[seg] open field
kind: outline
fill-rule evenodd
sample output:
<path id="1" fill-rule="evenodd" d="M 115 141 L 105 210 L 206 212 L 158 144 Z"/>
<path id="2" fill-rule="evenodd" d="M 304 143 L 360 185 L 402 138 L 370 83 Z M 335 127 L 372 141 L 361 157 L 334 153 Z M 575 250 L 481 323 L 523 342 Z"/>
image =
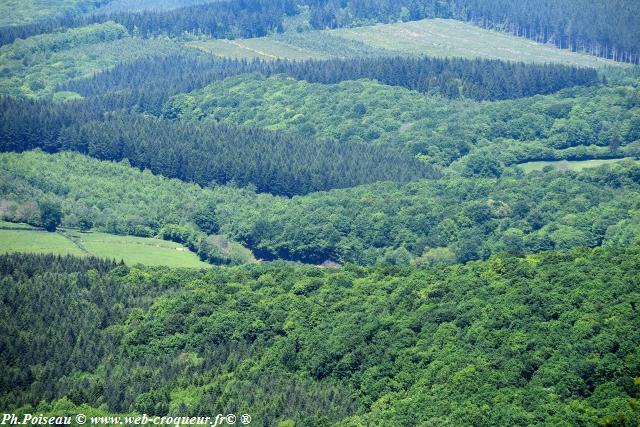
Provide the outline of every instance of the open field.
<path id="1" fill-rule="evenodd" d="M 487 58 L 525 62 L 548 63 L 560 63 L 568 65 L 591 67 L 599 67 L 619 64 L 612 61 L 585 54 L 575 53 L 548 45 L 542 45 L 526 39 L 501 32 L 483 29 L 474 25 L 455 20 L 439 19 L 430 19 L 411 22 L 334 30 L 332 34 L 345 38 L 362 42 L 377 48 L 392 49 L 413 55 L 425 55 L 443 57 Z"/>
<path id="2" fill-rule="evenodd" d="M 130 265 L 137 264 L 192 268 L 206 268 L 210 265 L 200 261 L 197 256 L 182 245 L 157 239 L 126 236 L 119 236 L 97 232 L 83 233 L 76 231 L 60 231 L 53 233 L 31 228 L 25 225 L 2 222 L 0 226 L 0 253 L 15 252 L 40 253 L 53 253 L 63 255 L 92 255 L 102 258 L 121 260 Z"/>
<path id="3" fill-rule="evenodd" d="M 321 52 L 306 51 L 298 48 L 296 46 L 265 38 L 256 38 L 254 39 L 245 39 L 235 40 L 217 39 L 195 42 L 188 44 L 189 47 L 194 47 L 217 56 L 239 59 L 246 58 L 251 59 L 256 58 L 269 60 L 282 58 L 295 59 L 326 58 L 328 56 Z"/>
<path id="4" fill-rule="evenodd" d="M 82 250 L 66 238 L 60 233 L 50 233 L 45 231 L 24 229 L 25 230 L 16 230 L 0 229 L 0 253 L 16 252 L 37 253 L 52 253 L 62 255 L 73 255 L 80 256 L 85 255 Z"/>
<path id="5" fill-rule="evenodd" d="M 570 52 L 548 45 L 542 45 L 526 39 L 497 31 L 487 30 L 461 21 L 441 19 L 429 19 L 418 21 L 322 31 L 312 31 L 304 33 L 285 34 L 253 39 L 223 40 L 209 40 L 190 43 L 186 46 L 194 47 L 218 56 L 235 58 L 290 59 L 299 59 L 394 54 L 417 56 L 426 55 L 440 57 L 484 58 L 539 63 L 558 63 L 585 67 L 626 66 L 623 64 L 589 55 Z"/>
<path id="6" fill-rule="evenodd" d="M 36 230 L 37 228 L 25 223 L 16 223 L 0 220 L 0 229 L 21 230 Z"/>
<path id="7" fill-rule="evenodd" d="M 571 171 L 579 171 L 584 169 L 596 167 L 621 161 L 626 160 L 634 160 L 631 158 L 627 158 L 623 159 L 609 159 L 595 160 L 573 161 L 562 160 L 560 161 L 540 161 L 523 163 L 518 165 L 520 167 L 526 172 L 538 171 L 543 169 L 547 166 L 551 166 L 558 170 Z"/>
<path id="8" fill-rule="evenodd" d="M 289 59 L 293 60 L 340 58 L 358 56 L 376 56 L 388 54 L 401 54 L 401 52 L 391 51 L 374 47 L 362 42 L 341 37 L 322 31 L 311 31 L 304 33 L 289 33 L 259 38 L 230 40 L 218 39 L 193 42 L 186 45 L 222 57 L 252 59 L 256 58 L 269 60 L 274 59 Z"/>

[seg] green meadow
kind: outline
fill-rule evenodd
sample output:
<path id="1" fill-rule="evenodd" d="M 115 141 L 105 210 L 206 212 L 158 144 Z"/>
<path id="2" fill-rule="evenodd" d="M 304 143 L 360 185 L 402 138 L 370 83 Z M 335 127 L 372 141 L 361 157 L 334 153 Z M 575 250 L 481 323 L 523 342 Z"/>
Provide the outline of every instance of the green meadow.
<path id="1" fill-rule="evenodd" d="M 0 226 L 0 253 L 22 252 L 29 253 L 52 253 L 61 255 L 94 256 L 102 258 L 121 260 L 130 265 L 140 264 L 150 266 L 159 266 L 193 268 L 207 268 L 211 266 L 203 262 L 193 253 L 183 246 L 179 244 L 158 239 L 129 236 L 120 236 L 97 232 L 83 233 L 73 230 L 60 231 L 52 233 L 33 228 L 27 225 L 2 222 Z"/>

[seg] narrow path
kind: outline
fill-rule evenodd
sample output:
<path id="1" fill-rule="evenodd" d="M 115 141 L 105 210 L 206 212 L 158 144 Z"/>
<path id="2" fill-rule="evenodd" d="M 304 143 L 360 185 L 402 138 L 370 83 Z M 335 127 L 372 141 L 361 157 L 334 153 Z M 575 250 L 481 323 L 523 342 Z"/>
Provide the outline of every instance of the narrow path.
<path id="1" fill-rule="evenodd" d="M 93 256 L 93 254 L 86 249 L 82 244 L 80 240 L 69 235 L 65 232 L 61 231 L 59 231 L 60 236 L 61 235 L 72 243 L 77 247 L 84 253 L 88 255 Z"/>

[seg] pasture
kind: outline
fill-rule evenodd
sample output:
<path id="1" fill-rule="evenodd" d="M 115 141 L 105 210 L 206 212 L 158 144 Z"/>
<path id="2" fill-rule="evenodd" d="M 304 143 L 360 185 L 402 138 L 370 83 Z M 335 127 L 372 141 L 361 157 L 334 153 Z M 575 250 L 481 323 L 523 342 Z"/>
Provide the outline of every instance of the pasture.
<path id="1" fill-rule="evenodd" d="M 51 233 L 20 224 L 1 222 L 0 227 L 0 253 L 18 252 L 35 253 L 52 253 L 62 255 L 92 256 L 119 260 L 123 260 L 127 265 L 141 264 L 151 266 L 160 266 L 194 268 L 208 268 L 209 264 L 203 262 L 185 247 L 179 244 L 158 239 L 127 236 L 120 236 L 97 232 L 83 233 L 73 230 L 59 231 Z"/>

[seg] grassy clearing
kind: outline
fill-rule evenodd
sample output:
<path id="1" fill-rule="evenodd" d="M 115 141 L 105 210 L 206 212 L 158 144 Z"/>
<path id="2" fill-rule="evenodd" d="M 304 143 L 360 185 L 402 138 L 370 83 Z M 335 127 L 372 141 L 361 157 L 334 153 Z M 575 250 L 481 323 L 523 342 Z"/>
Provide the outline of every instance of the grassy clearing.
<path id="1" fill-rule="evenodd" d="M 396 53 L 382 49 L 373 47 L 361 42 L 340 37 L 321 31 L 313 31 L 305 33 L 291 33 L 259 38 L 230 40 L 219 39 L 193 42 L 187 44 L 188 47 L 197 48 L 211 54 L 222 57 L 252 59 L 256 58 L 269 60 L 274 59 L 290 59 L 294 60 L 317 59 L 324 59 L 334 57 L 373 56 Z"/>
<path id="2" fill-rule="evenodd" d="M 297 59 L 360 56 L 369 55 L 399 54 L 416 56 L 425 55 L 440 57 L 484 58 L 539 63 L 554 63 L 590 67 L 621 66 L 626 65 L 585 54 L 575 53 L 548 45 L 542 45 L 526 39 L 501 32 L 483 29 L 468 23 L 454 20 L 436 19 L 323 31 L 312 31 L 304 33 L 289 33 L 261 38 L 236 40 L 212 40 L 195 42 L 188 45 L 222 57 L 274 59 L 278 58 Z"/>
<path id="3" fill-rule="evenodd" d="M 595 160 L 573 161 L 562 160 L 560 161 L 544 161 L 528 162 L 517 165 L 528 173 L 530 172 L 543 170 L 545 167 L 550 166 L 557 170 L 570 171 L 579 171 L 585 169 L 592 168 L 625 160 L 634 160 L 631 158 L 627 158 L 623 159 L 609 159 Z"/>
<path id="4" fill-rule="evenodd" d="M 585 54 L 575 53 L 548 45 L 542 45 L 526 39 L 501 32 L 484 29 L 461 21 L 441 19 L 430 19 L 403 23 L 379 25 L 335 30 L 331 32 L 337 36 L 362 42 L 375 47 L 400 51 L 407 54 L 446 57 L 485 58 L 538 63 L 554 63 L 590 67 L 599 67 L 618 64 L 612 61 Z"/>
<path id="5" fill-rule="evenodd" d="M 190 47 L 194 47 L 217 56 L 240 59 L 244 58 L 251 59 L 256 58 L 270 60 L 281 58 L 296 59 L 308 59 L 318 57 L 323 57 L 322 54 L 309 52 L 295 47 L 295 46 L 264 38 L 259 39 L 231 40 L 220 39 L 194 42 L 187 45 Z"/>
<path id="6" fill-rule="evenodd" d="M 0 229 L 0 253 L 16 252 L 37 253 L 52 253 L 62 255 L 75 255 L 79 256 L 86 255 L 83 251 L 72 242 L 59 233 L 50 233 L 45 231 L 24 229 L 25 230 L 18 230 Z"/>
<path id="7" fill-rule="evenodd" d="M 2 222 L 0 226 L 0 253 L 14 252 L 68 254 L 80 256 L 92 255 L 103 258 L 122 260 L 129 265 L 138 264 L 154 266 L 182 267 L 187 268 L 206 268 L 210 265 L 199 260 L 197 256 L 182 245 L 157 239 L 126 236 L 119 236 L 96 232 L 88 233 L 81 233 L 77 231 L 59 231 L 55 233 L 51 233 L 31 228 L 27 225 Z"/>
<path id="8" fill-rule="evenodd" d="M 120 236 L 101 233 L 88 233 L 70 232 L 66 234 L 80 246 L 93 255 L 103 258 L 109 258 L 122 259 L 128 264 L 160 265 L 172 267 L 205 268 L 209 265 L 200 261 L 196 255 L 183 246 L 179 244 L 158 239 L 145 238 L 129 236 Z"/>

